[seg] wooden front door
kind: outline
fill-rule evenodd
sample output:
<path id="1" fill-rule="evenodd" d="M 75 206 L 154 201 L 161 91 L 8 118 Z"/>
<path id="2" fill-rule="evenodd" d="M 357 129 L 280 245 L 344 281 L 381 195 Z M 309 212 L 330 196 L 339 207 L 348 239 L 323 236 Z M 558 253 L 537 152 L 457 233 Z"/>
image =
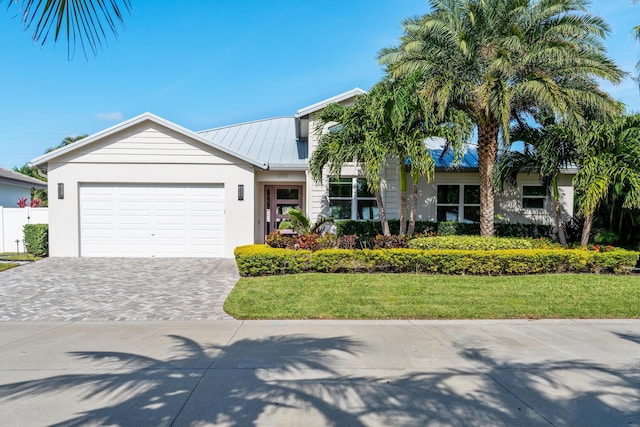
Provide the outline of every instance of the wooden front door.
<path id="1" fill-rule="evenodd" d="M 265 235 L 278 229 L 279 223 L 287 218 L 286 213 L 291 209 L 301 209 L 302 203 L 302 185 L 274 185 L 270 186 L 265 186 L 265 217 L 264 221 L 265 227 Z"/>

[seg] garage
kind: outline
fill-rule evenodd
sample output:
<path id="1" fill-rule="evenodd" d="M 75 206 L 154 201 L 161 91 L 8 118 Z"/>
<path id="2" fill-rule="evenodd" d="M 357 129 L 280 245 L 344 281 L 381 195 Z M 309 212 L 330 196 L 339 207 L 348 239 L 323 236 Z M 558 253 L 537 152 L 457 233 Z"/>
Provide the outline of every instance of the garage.
<path id="1" fill-rule="evenodd" d="M 138 116 L 41 156 L 33 161 L 33 165 L 47 171 L 49 202 L 49 257 L 162 257 L 233 258 L 236 247 L 253 243 L 256 229 L 262 226 L 261 217 L 255 217 L 255 170 L 268 168 L 266 164 L 243 155 L 150 113 Z"/>
<path id="2" fill-rule="evenodd" d="M 225 252 L 224 225 L 224 185 L 184 184 L 101 184 L 81 183 L 79 187 L 80 229 L 80 256 L 87 257 L 223 257 Z"/>

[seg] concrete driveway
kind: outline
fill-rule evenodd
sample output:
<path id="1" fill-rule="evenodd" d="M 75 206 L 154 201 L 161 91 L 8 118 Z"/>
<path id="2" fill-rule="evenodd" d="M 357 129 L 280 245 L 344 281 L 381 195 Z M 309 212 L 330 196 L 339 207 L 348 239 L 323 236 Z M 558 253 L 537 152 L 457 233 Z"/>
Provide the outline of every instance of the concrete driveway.
<path id="1" fill-rule="evenodd" d="M 144 321 L 167 320 L 210 320 L 229 319 L 222 309 L 222 304 L 239 277 L 234 259 L 132 258 L 47 258 L 37 262 L 0 272 L 0 321 Z"/>

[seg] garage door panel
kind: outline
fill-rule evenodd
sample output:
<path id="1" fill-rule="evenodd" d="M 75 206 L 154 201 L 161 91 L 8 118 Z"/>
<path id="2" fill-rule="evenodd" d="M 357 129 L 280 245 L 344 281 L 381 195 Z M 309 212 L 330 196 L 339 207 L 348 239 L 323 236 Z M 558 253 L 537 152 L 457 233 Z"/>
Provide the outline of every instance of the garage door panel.
<path id="1" fill-rule="evenodd" d="M 222 186 L 139 184 L 133 185 L 119 184 L 115 185 L 83 184 L 80 188 L 81 244 L 81 256 L 166 257 L 219 257 L 224 255 L 224 190 Z"/>

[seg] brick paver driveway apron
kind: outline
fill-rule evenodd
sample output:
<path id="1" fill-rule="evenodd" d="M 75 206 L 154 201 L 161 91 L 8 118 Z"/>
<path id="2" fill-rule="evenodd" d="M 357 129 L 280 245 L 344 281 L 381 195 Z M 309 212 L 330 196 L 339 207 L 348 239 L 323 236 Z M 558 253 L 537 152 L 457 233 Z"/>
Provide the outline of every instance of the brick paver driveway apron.
<path id="1" fill-rule="evenodd" d="M 222 310 L 222 304 L 239 277 L 234 259 L 144 258 L 48 258 L 37 262 L 0 272 L 0 321 L 144 321 L 167 320 L 218 320 L 231 318 Z"/>

